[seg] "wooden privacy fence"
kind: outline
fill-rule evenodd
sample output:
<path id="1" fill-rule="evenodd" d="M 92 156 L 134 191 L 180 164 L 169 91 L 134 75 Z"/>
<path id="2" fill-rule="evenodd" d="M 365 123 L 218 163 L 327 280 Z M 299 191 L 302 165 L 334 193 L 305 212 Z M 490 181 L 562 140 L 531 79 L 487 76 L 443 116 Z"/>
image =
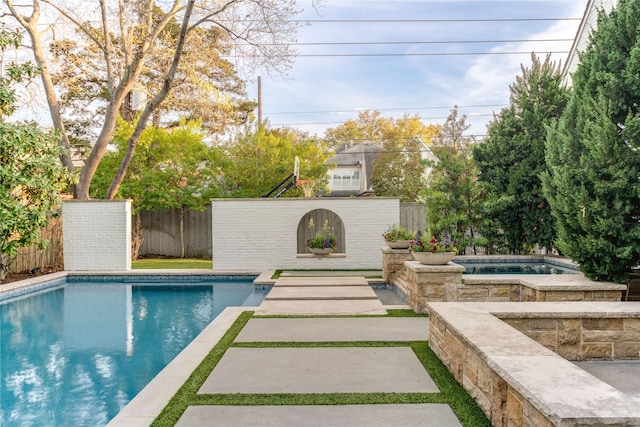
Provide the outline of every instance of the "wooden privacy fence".
<path id="1" fill-rule="evenodd" d="M 41 250 L 36 245 L 20 248 L 17 255 L 9 267 L 9 271 L 13 273 L 29 272 L 34 269 L 52 268 L 54 271 L 61 270 L 63 266 L 62 231 L 62 221 L 58 218 L 54 218 L 49 225 L 41 230 L 41 235 L 50 242 L 48 246 Z"/>
<path id="2" fill-rule="evenodd" d="M 425 232 L 426 228 L 426 214 L 425 205 L 416 203 L 402 202 L 404 203 L 400 203 L 400 214 L 399 225 L 408 230 Z"/>
<path id="3" fill-rule="evenodd" d="M 139 251 L 139 255 L 152 255 L 174 257 L 180 257 L 184 249 L 184 257 L 197 258 L 212 258 L 212 214 L 211 209 L 209 205 L 205 210 L 201 211 L 186 209 L 165 209 L 157 211 L 141 211 L 139 215 L 142 229 L 142 241 Z M 185 215 L 181 222 L 181 214 Z"/>

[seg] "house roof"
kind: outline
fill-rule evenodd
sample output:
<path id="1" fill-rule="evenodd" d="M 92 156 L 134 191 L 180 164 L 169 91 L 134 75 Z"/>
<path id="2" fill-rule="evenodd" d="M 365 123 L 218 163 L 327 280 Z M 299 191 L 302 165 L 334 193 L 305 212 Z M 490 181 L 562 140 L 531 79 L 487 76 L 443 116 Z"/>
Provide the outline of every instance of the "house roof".
<path id="1" fill-rule="evenodd" d="M 327 160 L 325 164 L 335 167 L 346 167 L 361 166 L 361 179 L 364 180 L 364 192 L 357 192 L 359 196 L 372 190 L 370 179 L 372 174 L 373 164 L 375 160 L 384 149 L 382 143 L 370 142 L 363 143 L 350 143 L 342 144 L 336 148 L 335 156 Z M 347 196 L 354 195 L 354 191 L 342 190 L 334 190 L 329 196 Z"/>
<path id="2" fill-rule="evenodd" d="M 380 152 L 384 151 L 382 144 L 378 143 L 369 142 L 367 143 L 357 143 L 359 144 L 350 143 L 342 144 L 336 148 L 335 157 L 329 159 L 326 163 L 327 165 L 340 166 L 347 166 L 364 165 L 369 171 L 373 162 Z"/>

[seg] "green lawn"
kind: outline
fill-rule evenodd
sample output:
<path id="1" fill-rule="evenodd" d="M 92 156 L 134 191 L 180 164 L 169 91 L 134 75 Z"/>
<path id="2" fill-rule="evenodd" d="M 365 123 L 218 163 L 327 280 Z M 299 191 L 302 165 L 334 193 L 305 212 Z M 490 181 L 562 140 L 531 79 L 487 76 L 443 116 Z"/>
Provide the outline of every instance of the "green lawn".
<path id="1" fill-rule="evenodd" d="M 337 405 L 360 404 L 436 403 L 448 404 L 464 427 L 490 427 L 491 424 L 477 404 L 457 382 L 429 347 L 427 341 L 403 342 L 334 342 L 312 343 L 287 342 L 273 343 L 237 343 L 233 340 L 253 315 L 253 312 L 244 312 L 236 321 L 209 354 L 191 375 L 151 425 L 153 427 L 163 427 L 174 426 L 189 405 Z M 410 347 L 439 388 L 440 393 L 367 393 L 249 394 L 222 394 L 216 395 L 198 394 L 199 389 L 220 360 L 228 348 L 233 347 L 345 347 L 343 346 L 380 347 L 395 346 Z M 394 315 L 403 315 L 403 311 L 397 311 Z"/>
<path id="2" fill-rule="evenodd" d="M 132 269 L 212 269 L 212 261 L 207 259 L 199 259 L 177 258 L 173 259 L 153 258 L 149 258 L 147 259 L 141 259 L 132 261 Z"/>

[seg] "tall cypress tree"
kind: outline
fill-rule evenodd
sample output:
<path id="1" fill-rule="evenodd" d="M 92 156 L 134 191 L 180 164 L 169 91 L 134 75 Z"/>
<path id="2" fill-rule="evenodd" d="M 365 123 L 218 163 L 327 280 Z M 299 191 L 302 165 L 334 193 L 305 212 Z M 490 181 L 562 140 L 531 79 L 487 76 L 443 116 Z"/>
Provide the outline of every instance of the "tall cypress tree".
<path id="1" fill-rule="evenodd" d="M 560 69 L 547 57 L 543 63 L 532 54 L 532 66 L 528 69 L 522 66 L 522 73 L 510 87 L 510 104 L 500 112 L 489 125 L 487 139 L 472 150 L 480 171 L 479 180 L 485 183 L 488 192 L 484 210 L 484 226 L 481 232 L 489 241 L 489 246 L 499 252 L 519 253 L 527 252 L 535 245 L 551 248 L 555 237 L 555 227 L 549 205 L 543 195 L 540 175 L 546 168 L 544 157 L 546 128 L 551 122 L 558 119 L 567 102 L 568 90 L 562 87 Z"/>
<path id="2" fill-rule="evenodd" d="M 581 57 L 581 63 L 573 76 L 573 93 L 560 121 L 550 130 L 546 144 L 548 172 L 543 176 L 545 194 L 548 198 L 556 221 L 558 234 L 557 246 L 580 265 L 584 274 L 595 280 L 625 281 L 625 274 L 640 261 L 640 44 L 640 3 L 636 0 L 620 0 L 617 7 L 608 14 L 600 13 L 597 29 L 592 35 L 589 46 Z"/>

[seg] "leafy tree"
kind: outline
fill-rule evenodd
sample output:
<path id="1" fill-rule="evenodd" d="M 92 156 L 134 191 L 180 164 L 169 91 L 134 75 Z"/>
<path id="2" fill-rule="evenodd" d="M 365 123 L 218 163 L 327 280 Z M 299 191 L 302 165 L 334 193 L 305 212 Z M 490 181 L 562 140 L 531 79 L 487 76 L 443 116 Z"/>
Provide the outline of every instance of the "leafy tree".
<path id="1" fill-rule="evenodd" d="M 433 165 L 424 194 L 425 202 L 427 209 L 427 222 L 430 234 L 441 235 L 447 233 L 457 243 L 459 248 L 464 251 L 469 247 L 473 247 L 475 252 L 475 245 L 482 243 L 475 235 L 475 231 L 481 220 L 480 212 L 483 199 L 482 187 L 477 181 L 478 170 L 470 152 L 470 146 L 473 142 L 473 138 L 462 135 L 471 126 L 466 123 L 466 116 L 458 117 L 457 106 L 451 112 L 442 128 L 441 133 L 434 139 L 433 150 L 438 159 Z"/>
<path id="2" fill-rule="evenodd" d="M 157 50 L 165 50 L 170 53 L 157 74 L 161 83 L 157 92 L 150 95 L 127 145 L 127 151 L 112 182 L 107 197 L 115 197 L 137 145 L 140 136 L 152 115 L 167 97 L 175 81 L 187 40 L 198 29 L 222 31 L 223 39 L 232 44 L 237 58 L 250 68 L 262 67 L 271 72 L 284 72 L 292 60 L 293 54 L 290 42 L 300 23 L 289 18 L 297 13 L 296 0 L 227 0 L 213 3 L 200 0 L 175 0 L 164 3 L 160 15 L 154 0 L 112 3 L 106 0 L 70 5 L 64 1 L 35 0 L 17 5 L 11 0 L 3 0 L 11 15 L 29 34 L 36 63 L 42 68 L 42 80 L 54 126 L 63 134 L 61 144 L 68 148 L 70 145 L 51 73 L 39 22 L 42 7 L 46 6 L 51 13 L 56 13 L 83 35 L 84 41 L 99 53 L 99 63 L 93 65 L 104 71 L 107 98 L 99 124 L 100 130 L 92 146 L 91 151 L 80 174 L 76 197 L 87 200 L 91 182 L 113 136 L 118 116 L 126 99 L 151 65 L 149 60 Z M 167 37 L 166 29 L 176 21 L 180 22 L 176 36 Z M 67 156 L 62 159 L 65 165 L 72 167 L 71 159 Z"/>
<path id="3" fill-rule="evenodd" d="M 484 142 L 473 147 L 473 155 L 479 167 L 479 180 L 486 184 L 487 198 L 483 218 L 485 224 L 480 233 L 489 240 L 489 246 L 495 249 L 503 247 L 510 253 L 527 253 L 535 245 L 551 248 L 555 239 L 555 225 L 549 204 L 543 194 L 540 175 L 546 168 L 544 155 L 547 125 L 558 119 L 566 105 L 568 90 L 562 87 L 560 68 L 550 61 L 549 55 L 543 63 L 533 53 L 531 69 L 522 67 L 522 73 L 510 87 L 510 104 L 497 115 L 488 126 L 488 134 Z"/>
<path id="4" fill-rule="evenodd" d="M 41 238 L 40 229 L 48 225 L 51 218 L 56 214 L 59 204 L 59 193 L 72 182 L 72 177 L 60 163 L 58 159 L 62 150 L 58 143 L 59 136 L 56 132 L 42 129 L 35 123 L 8 123 L 0 115 L 0 280 L 4 279 L 8 271 L 11 260 L 17 253 L 19 248 L 33 244 L 43 247 L 48 243 Z M 15 103 L 15 92 L 12 85 L 32 78 L 35 72 L 32 66 L 10 64 L 7 71 L 7 77 L 0 78 L 0 102 L 2 114 L 13 112 Z M 20 33 L 6 32 L 3 28 L 0 32 L 0 48 L 4 54 L 5 47 L 17 47 L 21 37 Z"/>
<path id="5" fill-rule="evenodd" d="M 326 131 L 324 140 L 333 147 L 345 142 L 382 143 L 384 149 L 374 161 L 371 180 L 377 196 L 399 197 L 403 201 L 418 201 L 420 197 L 420 192 L 426 184 L 425 173 L 427 165 L 423 158 L 423 154 L 427 146 L 438 132 L 438 126 L 432 125 L 424 125 L 420 120 L 419 116 L 410 116 L 406 115 L 398 119 L 386 118 L 382 117 L 380 112 L 368 110 L 360 113 L 357 120 L 350 120 L 339 126 Z"/>
<path id="6" fill-rule="evenodd" d="M 543 186 L 557 224 L 558 234 L 557 245 L 561 251 L 578 263 L 585 275 L 595 280 L 626 281 L 625 273 L 640 262 L 640 123 L 640 3 L 634 0 L 620 0 L 617 7 L 608 14 L 600 12 L 597 29 L 592 35 L 589 45 L 581 57 L 581 63 L 573 76 L 573 91 L 567 107 L 557 125 L 550 129 L 546 144 L 548 172 L 543 175 Z"/>
<path id="7" fill-rule="evenodd" d="M 255 128 L 247 125 L 232 141 L 216 149 L 221 173 L 225 188 L 223 195 L 230 197 L 260 197 L 267 194 L 276 185 L 293 172 L 295 157 L 300 159 L 300 175 L 297 179 L 307 179 L 316 181 L 315 191 L 322 191 L 326 188 L 327 178 L 327 168 L 324 164 L 328 157 L 326 147 L 315 139 L 288 129 L 270 130 L 263 126 Z M 302 195 L 302 189 L 290 189 L 282 195 L 288 197 Z"/>
<path id="8" fill-rule="evenodd" d="M 181 255 L 184 256 L 184 214 L 187 209 L 204 209 L 210 199 L 218 194 L 217 183 L 218 179 L 212 151 L 203 141 L 204 133 L 200 122 L 182 120 L 177 128 L 165 129 L 152 126 L 146 128 L 141 136 L 137 152 L 128 169 L 119 194 L 120 197 L 132 200 L 134 213 L 144 210 L 153 210 L 174 208 L 179 209 Z M 120 119 L 114 135 L 114 143 L 116 150 L 106 154 L 97 171 L 92 188 L 92 197 L 102 197 L 108 190 L 111 179 L 126 152 L 127 143 L 137 124 Z"/>

